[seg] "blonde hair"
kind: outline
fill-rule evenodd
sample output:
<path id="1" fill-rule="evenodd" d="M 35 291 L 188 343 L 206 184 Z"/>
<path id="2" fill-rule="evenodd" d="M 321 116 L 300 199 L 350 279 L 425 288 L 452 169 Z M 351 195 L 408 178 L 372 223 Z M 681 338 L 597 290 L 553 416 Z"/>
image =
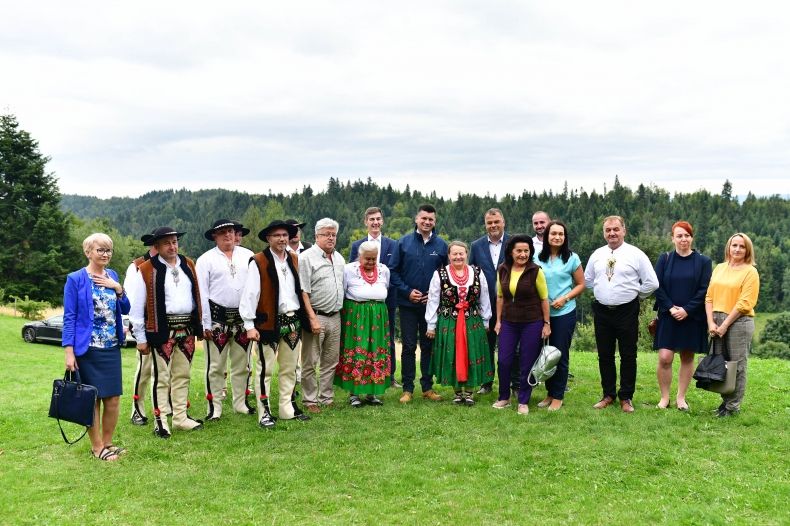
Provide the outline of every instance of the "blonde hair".
<path id="1" fill-rule="evenodd" d="M 746 254 L 744 258 L 744 263 L 754 266 L 756 266 L 756 260 L 752 241 L 746 233 L 737 232 L 728 239 L 725 246 L 724 255 L 724 261 L 729 263 L 730 257 L 730 246 L 734 237 L 742 237 L 746 248 Z"/>
<path id="2" fill-rule="evenodd" d="M 469 253 L 469 249 L 466 243 L 462 241 L 458 240 L 454 240 L 449 243 L 448 248 L 448 256 L 453 247 L 460 247 L 464 249 L 467 255 L 467 260 Z"/>
<path id="3" fill-rule="evenodd" d="M 85 238 L 82 245 L 83 249 L 86 256 L 97 246 L 112 249 L 113 245 L 112 239 L 107 235 L 103 233 L 94 233 Z"/>
<path id="4" fill-rule="evenodd" d="M 623 229 L 625 229 L 625 224 L 624 220 L 621 216 L 615 215 L 605 217 L 602 224 L 604 225 L 608 222 L 613 221 L 618 221 Z"/>

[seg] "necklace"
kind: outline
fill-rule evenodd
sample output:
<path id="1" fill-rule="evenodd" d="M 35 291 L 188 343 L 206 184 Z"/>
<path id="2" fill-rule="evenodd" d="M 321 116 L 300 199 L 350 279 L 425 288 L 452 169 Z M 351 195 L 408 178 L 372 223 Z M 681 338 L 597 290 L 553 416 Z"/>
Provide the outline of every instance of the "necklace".
<path id="1" fill-rule="evenodd" d="M 373 268 L 372 272 L 368 275 L 367 271 L 361 267 L 360 268 L 361 274 L 364 281 L 368 284 L 373 285 L 377 282 L 378 278 L 378 271 L 377 266 Z"/>
<path id="2" fill-rule="evenodd" d="M 164 262 L 165 264 L 168 268 L 170 273 L 173 277 L 173 281 L 176 286 L 179 284 L 180 279 L 180 275 L 177 264 L 176 262 L 176 265 L 172 267 L 166 262 Z"/>
<path id="3" fill-rule="evenodd" d="M 451 267 L 452 272 L 455 279 L 458 284 L 464 284 L 467 282 L 469 275 L 469 267 L 465 264 L 462 273 L 458 273 L 454 267 Z"/>

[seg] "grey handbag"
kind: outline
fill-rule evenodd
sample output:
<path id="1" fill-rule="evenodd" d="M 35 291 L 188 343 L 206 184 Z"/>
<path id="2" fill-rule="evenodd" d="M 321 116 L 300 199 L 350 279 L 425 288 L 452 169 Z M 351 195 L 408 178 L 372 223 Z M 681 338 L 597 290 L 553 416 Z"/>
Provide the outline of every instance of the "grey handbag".
<path id="1" fill-rule="evenodd" d="M 545 339 L 539 355 L 528 376 L 528 380 L 529 385 L 535 387 L 539 382 L 544 382 L 555 374 L 559 362 L 561 358 L 561 351 L 557 348 L 548 344 L 548 339 Z"/>

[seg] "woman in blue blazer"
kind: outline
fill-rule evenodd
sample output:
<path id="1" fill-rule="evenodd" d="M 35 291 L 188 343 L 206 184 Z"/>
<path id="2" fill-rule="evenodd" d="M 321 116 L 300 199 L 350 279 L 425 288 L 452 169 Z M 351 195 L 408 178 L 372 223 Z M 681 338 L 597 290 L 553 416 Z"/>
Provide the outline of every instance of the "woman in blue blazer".
<path id="1" fill-rule="evenodd" d="M 113 242 L 106 234 L 94 233 L 83 241 L 83 250 L 88 260 L 87 266 L 68 275 L 64 289 L 64 313 L 62 345 L 65 350 L 65 366 L 70 371 L 79 370 L 82 383 L 95 386 L 99 392 L 95 411 L 94 424 L 88 431 L 94 457 L 104 461 L 116 461 L 124 450 L 113 445 L 112 439 L 119 415 L 119 398 L 122 393 L 121 355 L 120 349 L 124 342 L 124 329 L 122 316 L 130 311 L 130 303 L 115 271 L 107 268 L 112 255 Z"/>

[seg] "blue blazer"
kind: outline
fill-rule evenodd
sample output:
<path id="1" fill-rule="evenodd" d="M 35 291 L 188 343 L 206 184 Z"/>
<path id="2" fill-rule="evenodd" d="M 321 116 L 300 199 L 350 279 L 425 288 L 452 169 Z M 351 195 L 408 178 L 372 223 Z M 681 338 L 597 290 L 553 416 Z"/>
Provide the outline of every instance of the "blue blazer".
<path id="1" fill-rule="evenodd" d="M 64 288 L 64 309 L 62 347 L 72 346 L 75 356 L 81 356 L 87 352 L 91 338 L 94 316 L 94 309 L 92 293 L 92 282 L 86 269 L 82 268 L 69 274 Z M 123 347 L 124 341 L 124 328 L 122 316 L 130 311 L 130 303 L 127 295 L 123 294 L 116 302 L 116 327 L 119 344 Z M 117 282 L 119 279 L 117 273 L 110 269 L 106 269 L 109 276 Z"/>
<path id="2" fill-rule="evenodd" d="M 391 271 L 393 266 L 391 264 L 393 256 L 397 249 L 397 241 L 382 235 L 381 238 L 381 252 L 379 260 L 382 264 L 386 265 Z M 395 308 L 397 304 L 396 290 L 391 281 L 390 282 L 386 303 L 389 308 Z M 352 243 L 349 262 L 357 261 L 359 246 L 369 238 L 366 237 Z"/>
<path id="3" fill-rule="evenodd" d="M 491 258 L 488 241 L 488 236 L 485 235 L 472 242 L 470 252 L 469 264 L 479 267 L 482 271 L 486 278 L 491 303 L 492 313 L 492 317 L 490 321 L 490 326 L 493 327 L 497 321 L 496 314 L 496 269 L 504 262 L 505 256 L 505 249 L 510 236 L 506 231 L 502 239 L 502 246 L 496 267 L 494 265 Z"/>

